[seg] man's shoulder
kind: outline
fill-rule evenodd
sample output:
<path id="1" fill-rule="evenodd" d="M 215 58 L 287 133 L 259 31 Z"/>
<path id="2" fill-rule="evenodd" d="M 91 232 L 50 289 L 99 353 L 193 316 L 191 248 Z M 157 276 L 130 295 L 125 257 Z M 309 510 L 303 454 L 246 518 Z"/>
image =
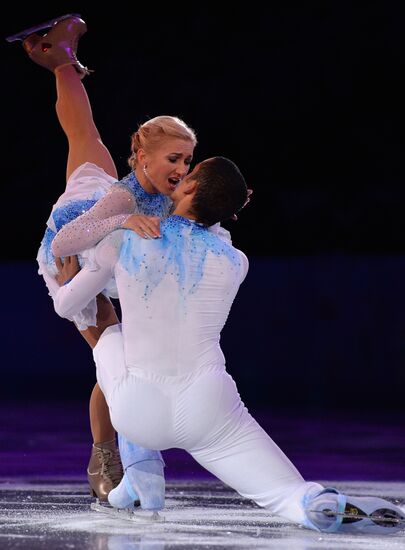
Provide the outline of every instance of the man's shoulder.
<path id="1" fill-rule="evenodd" d="M 127 230 L 125 229 L 117 229 L 113 231 L 112 231 L 108 234 L 99 242 L 97 246 L 99 247 L 103 245 L 103 244 L 107 244 L 111 246 L 117 245 L 121 243 Z"/>
<path id="2" fill-rule="evenodd" d="M 124 242 L 125 234 L 128 231 L 124 229 L 116 229 L 105 236 L 95 247 L 96 257 L 100 260 L 104 258 L 108 258 L 113 261 L 117 258 L 121 249 L 122 243 Z"/>

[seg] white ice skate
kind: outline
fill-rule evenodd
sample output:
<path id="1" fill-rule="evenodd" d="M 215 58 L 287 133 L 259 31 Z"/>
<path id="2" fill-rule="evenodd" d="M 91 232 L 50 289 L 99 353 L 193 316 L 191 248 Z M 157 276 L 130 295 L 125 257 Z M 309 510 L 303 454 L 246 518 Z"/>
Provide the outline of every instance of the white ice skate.
<path id="1" fill-rule="evenodd" d="M 90 509 L 116 519 L 120 519 L 138 524 L 151 524 L 165 521 L 165 517 L 160 514 L 156 511 L 144 510 L 140 508 L 121 508 L 123 509 L 116 508 L 106 503 L 101 503 L 99 499 L 96 499 L 96 502 L 91 503 Z"/>
<path id="2" fill-rule="evenodd" d="M 391 534 L 405 528 L 405 513 L 398 507 L 386 500 L 378 497 L 356 497 L 345 495 L 333 488 L 327 488 L 314 496 L 310 497 L 304 505 L 309 522 L 307 526 L 325 532 Z"/>
<path id="3" fill-rule="evenodd" d="M 164 463 L 161 452 L 144 448 L 131 442 L 118 433 L 119 448 L 124 471 L 124 475 L 120 483 L 108 493 L 108 504 L 102 503 L 98 500 L 90 505 L 92 510 L 123 519 L 140 523 L 152 523 L 164 521 L 164 517 L 158 513 L 164 508 L 165 490 Z"/>

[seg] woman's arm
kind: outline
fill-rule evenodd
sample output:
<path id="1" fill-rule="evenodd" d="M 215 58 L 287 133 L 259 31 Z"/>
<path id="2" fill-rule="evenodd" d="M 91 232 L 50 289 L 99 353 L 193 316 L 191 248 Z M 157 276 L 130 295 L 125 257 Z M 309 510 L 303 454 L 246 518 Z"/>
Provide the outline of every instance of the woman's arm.
<path id="1" fill-rule="evenodd" d="M 136 206 L 135 199 L 131 191 L 121 186 L 114 186 L 105 196 L 98 200 L 94 206 L 84 213 L 72 221 L 65 225 L 59 230 L 52 243 L 52 252 L 56 257 L 67 256 L 71 256 L 79 253 L 94 246 L 110 232 L 121 227 L 123 223 L 127 220 L 128 216 L 134 213 Z"/>

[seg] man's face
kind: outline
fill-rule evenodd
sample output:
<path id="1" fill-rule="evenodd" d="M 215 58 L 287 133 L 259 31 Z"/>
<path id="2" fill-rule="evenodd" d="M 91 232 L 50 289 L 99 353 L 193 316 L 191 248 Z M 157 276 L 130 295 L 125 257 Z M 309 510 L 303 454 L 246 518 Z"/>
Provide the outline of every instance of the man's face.
<path id="1" fill-rule="evenodd" d="M 191 181 L 195 180 L 195 177 L 200 167 L 205 161 L 197 164 L 192 171 L 185 177 L 181 181 L 173 192 L 170 197 L 173 202 L 176 207 L 182 199 L 186 194 L 185 191 L 188 187 Z"/>

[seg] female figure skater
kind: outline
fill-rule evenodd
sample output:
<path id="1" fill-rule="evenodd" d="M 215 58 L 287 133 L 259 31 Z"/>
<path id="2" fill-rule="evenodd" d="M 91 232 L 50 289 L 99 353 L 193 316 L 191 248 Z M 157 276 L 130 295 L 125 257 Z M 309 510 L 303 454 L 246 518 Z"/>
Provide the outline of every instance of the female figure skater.
<path id="1" fill-rule="evenodd" d="M 99 133 L 92 116 L 91 106 L 82 79 L 91 72 L 79 62 L 76 56 L 78 41 L 88 28 L 78 14 L 69 14 L 26 30 L 8 38 L 8 41 L 22 40 L 24 49 L 34 62 L 52 71 L 55 76 L 57 93 L 56 110 L 58 120 L 68 140 L 69 145 L 66 176 L 66 188 L 53 207 L 37 257 L 40 272 L 53 298 L 59 286 L 55 278 L 58 272 L 51 246 L 56 234 L 69 222 L 93 207 L 98 224 L 94 224 L 93 244 L 111 230 L 122 225 L 131 213 L 130 227 L 146 238 L 159 236 L 159 218 L 167 218 L 172 204 L 169 196 L 189 170 L 197 140 L 194 131 L 178 118 L 169 116 L 160 116 L 143 123 L 132 136 L 131 154 L 128 160 L 131 172 L 119 182 L 115 164 Z M 93 445 L 87 472 L 91 494 L 106 502 L 109 493 L 122 479 L 122 467 L 115 439 L 115 431 L 111 423 L 107 403 L 97 383 L 91 394 L 89 410 Z M 109 297 L 116 297 L 114 285 L 110 285 L 86 307 L 71 318 L 82 335 L 93 349 L 105 328 L 119 322 Z M 163 466 L 161 454 L 143 449 L 143 461 L 147 455 L 159 471 Z M 86 250 L 79 258 L 81 265 L 92 263 L 92 250 Z M 50 29 L 44 36 L 36 33 L 42 29 Z M 83 250 L 92 245 L 81 240 Z"/>

